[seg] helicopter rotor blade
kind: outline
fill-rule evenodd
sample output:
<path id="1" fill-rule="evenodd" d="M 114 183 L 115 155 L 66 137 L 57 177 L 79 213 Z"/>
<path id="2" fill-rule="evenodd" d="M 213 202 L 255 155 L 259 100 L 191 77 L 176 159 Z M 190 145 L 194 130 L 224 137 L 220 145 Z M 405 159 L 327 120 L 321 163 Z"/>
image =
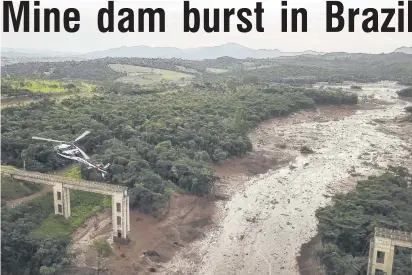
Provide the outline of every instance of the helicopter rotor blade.
<path id="1" fill-rule="evenodd" d="M 38 137 L 33 136 L 32 139 L 39 140 L 49 141 L 53 142 L 64 143 L 64 141 L 55 140 L 51 139 L 49 139 Z"/>
<path id="2" fill-rule="evenodd" d="M 77 141 L 81 139 L 90 133 L 90 131 L 85 131 L 85 132 L 74 140 L 75 141 Z"/>
<path id="3" fill-rule="evenodd" d="M 83 157 L 83 158 L 87 160 L 91 158 L 86 154 L 86 153 L 79 149 L 79 151 Z"/>

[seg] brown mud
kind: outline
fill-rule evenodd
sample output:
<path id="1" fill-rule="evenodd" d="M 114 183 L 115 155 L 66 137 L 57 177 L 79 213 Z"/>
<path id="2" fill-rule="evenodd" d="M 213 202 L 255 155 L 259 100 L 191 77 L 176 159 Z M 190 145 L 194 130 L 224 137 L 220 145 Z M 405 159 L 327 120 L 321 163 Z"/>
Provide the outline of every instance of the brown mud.
<path id="1" fill-rule="evenodd" d="M 323 106 L 314 111 L 303 111 L 288 117 L 266 121 L 250 134 L 254 150 L 245 156 L 228 160 L 221 165 L 212 165 L 217 179 L 215 193 L 218 200 L 176 194 L 172 198 L 169 211 L 165 218 L 159 219 L 135 211 L 131 212 L 131 244 L 127 246 L 113 245 L 115 256 L 104 262 L 109 274 L 240 274 L 321 274 L 321 269 L 312 256 L 317 240 L 312 238 L 316 235 L 316 219 L 314 214 L 317 209 L 330 203 L 330 197 L 337 192 L 352 190 L 358 180 L 381 171 L 389 164 L 397 164 L 412 167 L 407 158 L 410 154 L 412 135 L 403 134 L 409 124 L 402 124 L 405 102 L 397 98 L 396 91 L 403 88 L 393 83 L 383 83 L 363 85 L 363 90 L 358 92 L 362 102 L 356 106 Z M 85 255 L 80 265 L 96 267 L 96 260 L 90 245 L 92 239 L 101 238 L 110 239 L 110 228 L 105 234 L 77 233 L 92 238 L 81 245 L 88 248 L 79 254 Z M 314 153 L 302 154 L 301 149 L 305 146 Z M 350 83 L 342 88 L 349 89 Z"/>
<path id="2" fill-rule="evenodd" d="M 260 161 L 251 165 L 239 163 L 245 160 L 232 160 L 215 169 L 221 180 L 216 184 L 229 196 L 226 202 L 216 202 L 217 210 L 214 218 L 216 226 L 202 239 L 183 249 L 164 268 L 162 274 L 286 274 L 319 274 L 320 270 L 316 262 L 311 257 L 316 239 L 301 250 L 302 245 L 309 242 L 316 234 L 317 221 L 314 215 L 317 208 L 330 204 L 330 197 L 339 192 L 346 192 L 353 189 L 357 181 L 382 171 L 389 165 L 400 165 L 412 168 L 410 156 L 412 145 L 412 135 L 405 133 L 408 124 L 401 125 L 401 120 L 405 113 L 406 102 L 397 98 L 396 91 L 403 88 L 389 81 L 380 83 L 363 85 L 363 91 L 358 91 L 361 101 L 358 106 L 342 107 L 321 107 L 316 112 L 304 111 L 286 118 L 270 120 L 264 123 L 250 135 L 254 148 L 252 155 L 263 156 L 268 166 L 273 165 L 267 172 L 263 169 L 256 169 L 257 175 L 251 175 L 250 167 L 259 166 Z M 313 153 L 301 154 L 302 146 L 314 151 Z M 351 83 L 341 87 L 349 90 Z"/>

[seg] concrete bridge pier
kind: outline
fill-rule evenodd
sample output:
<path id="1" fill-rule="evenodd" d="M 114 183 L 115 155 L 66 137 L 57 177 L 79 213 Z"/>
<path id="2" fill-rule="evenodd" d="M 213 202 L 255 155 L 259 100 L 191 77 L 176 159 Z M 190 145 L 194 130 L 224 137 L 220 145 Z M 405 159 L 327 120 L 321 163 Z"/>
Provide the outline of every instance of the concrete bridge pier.
<path id="1" fill-rule="evenodd" d="M 130 224 L 129 201 L 129 196 L 127 195 L 127 191 L 123 192 L 112 195 L 112 219 L 113 237 L 115 240 L 124 239 L 128 239 L 130 231 Z"/>
<path id="2" fill-rule="evenodd" d="M 112 197 L 112 223 L 113 227 L 112 231 L 113 241 L 123 244 L 128 244 L 130 241 L 129 237 L 130 233 L 130 224 L 129 197 L 127 193 L 127 187 L 103 183 L 80 180 L 75 180 L 57 176 L 19 170 L 1 169 L 1 174 L 16 179 L 35 183 L 53 185 L 54 209 L 55 215 L 62 215 L 66 218 L 71 217 L 70 193 L 70 189 L 96 193 L 99 194 Z"/>
<path id="3" fill-rule="evenodd" d="M 70 205 L 70 192 L 69 188 L 63 187 L 63 183 L 56 183 L 53 187 L 54 206 L 55 214 L 58 215 L 62 215 L 66 218 L 69 218 L 71 214 Z"/>
<path id="4" fill-rule="evenodd" d="M 390 275 L 392 274 L 393 263 L 395 246 L 393 246 L 390 240 L 376 239 L 375 240 L 371 240 L 370 251 L 369 265 L 371 266 L 371 274 L 375 274 L 374 272 L 377 270 L 383 271 L 385 274 Z"/>
<path id="5" fill-rule="evenodd" d="M 375 230 L 374 236 L 370 243 L 370 247 L 368 263 L 368 268 L 367 275 L 375 275 L 377 270 L 382 271 L 388 275 L 392 275 L 393 264 L 394 260 L 395 252 L 395 247 L 401 247 L 412 248 L 412 233 L 376 227 Z"/>

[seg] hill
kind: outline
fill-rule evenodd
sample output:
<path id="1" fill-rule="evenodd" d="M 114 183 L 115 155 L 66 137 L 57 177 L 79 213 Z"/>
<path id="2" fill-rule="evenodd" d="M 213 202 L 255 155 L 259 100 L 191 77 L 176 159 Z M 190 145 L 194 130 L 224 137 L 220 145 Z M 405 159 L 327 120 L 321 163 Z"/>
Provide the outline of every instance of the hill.
<path id="1" fill-rule="evenodd" d="M 393 52 L 401 53 L 410 54 L 412 54 L 412 47 L 401 47 L 397 49 Z"/>
<path id="2" fill-rule="evenodd" d="M 214 59 L 225 56 L 239 59 L 254 58 L 273 58 L 283 56 L 293 56 L 306 54 L 310 54 L 314 55 L 321 54 L 313 51 L 290 53 L 280 51 L 276 49 L 272 50 L 261 49 L 257 50 L 233 43 L 229 43 L 218 46 L 210 47 L 202 47 L 186 49 L 182 49 L 170 47 L 155 47 L 145 46 L 123 47 L 88 53 L 85 55 L 89 58 L 120 57 L 160 58 L 178 58 L 192 60 Z"/>
<path id="3" fill-rule="evenodd" d="M 282 56 L 294 56 L 306 54 L 315 55 L 324 54 L 312 51 L 298 52 L 283 52 L 276 49 L 253 49 L 237 44 L 229 43 L 223 45 L 211 47 L 200 47 L 187 49 L 183 49 L 172 47 L 158 47 L 144 46 L 120 47 L 99 51 L 95 51 L 83 54 L 78 54 L 61 52 L 45 51 L 25 49 L 20 49 L 2 48 L 2 56 L 9 58 L 29 58 L 49 57 L 69 59 L 71 58 L 76 59 L 82 58 L 85 59 L 92 59 L 110 57 L 128 57 L 151 58 L 178 58 L 192 60 L 214 59 L 225 56 L 241 59 L 252 58 L 274 58 Z"/>

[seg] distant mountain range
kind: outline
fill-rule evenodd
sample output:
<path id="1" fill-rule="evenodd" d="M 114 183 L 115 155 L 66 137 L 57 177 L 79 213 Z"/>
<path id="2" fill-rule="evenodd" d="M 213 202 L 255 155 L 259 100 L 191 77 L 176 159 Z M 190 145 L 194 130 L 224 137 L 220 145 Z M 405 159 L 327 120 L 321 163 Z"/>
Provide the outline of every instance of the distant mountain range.
<path id="1" fill-rule="evenodd" d="M 311 51 L 291 53 L 282 52 L 276 49 L 274 50 L 257 50 L 245 47 L 238 44 L 230 43 L 219 46 L 209 47 L 202 47 L 187 49 L 182 49 L 170 47 L 153 47 L 145 46 L 123 47 L 93 52 L 86 54 L 89 58 L 118 57 L 131 57 L 154 58 L 178 58 L 192 60 L 215 59 L 221 57 L 226 56 L 238 59 L 255 58 L 274 58 L 282 56 L 292 56 L 306 54 L 324 54 Z"/>
<path id="2" fill-rule="evenodd" d="M 2 47 L 1 49 L 1 53 L 2 57 L 10 57 L 8 56 L 17 57 L 44 57 L 65 56 L 70 56 L 77 55 L 74 53 L 70 53 L 54 51 L 40 50 L 32 49 L 28 49 L 12 48 Z"/>
<path id="3" fill-rule="evenodd" d="M 43 51 L 31 49 L 24 49 L 2 48 L 2 58 L 13 59 L 28 59 L 37 60 L 43 57 L 49 57 L 49 59 L 64 60 L 73 60 L 92 59 L 110 57 L 129 57 L 152 58 L 177 58 L 193 60 L 213 59 L 226 56 L 238 59 L 255 58 L 273 58 L 289 56 L 308 55 L 321 55 L 326 53 L 312 51 L 298 52 L 285 52 L 275 49 L 252 49 L 238 44 L 228 43 L 220 46 L 208 47 L 200 47 L 188 49 L 181 49 L 173 47 L 157 47 L 143 46 L 121 47 L 99 51 L 95 51 L 83 54 L 49 51 Z M 412 47 L 403 47 L 394 51 L 410 54 L 412 54 Z"/>

